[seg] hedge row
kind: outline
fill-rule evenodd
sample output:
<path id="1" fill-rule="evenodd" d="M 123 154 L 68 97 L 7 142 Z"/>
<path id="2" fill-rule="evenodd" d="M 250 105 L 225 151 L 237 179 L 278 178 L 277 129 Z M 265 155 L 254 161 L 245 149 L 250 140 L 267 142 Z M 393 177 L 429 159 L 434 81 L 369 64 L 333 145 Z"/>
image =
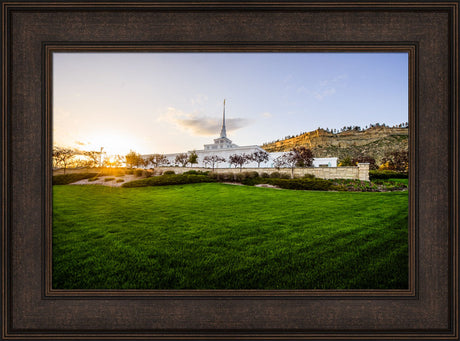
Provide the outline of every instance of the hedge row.
<path id="1" fill-rule="evenodd" d="M 73 174 L 69 174 L 57 175 L 53 176 L 53 180 L 52 181 L 53 185 L 65 185 L 79 181 L 79 180 L 91 178 L 95 177 L 99 173 L 75 173 Z"/>
<path id="2" fill-rule="evenodd" d="M 209 177 L 218 181 L 241 182 L 247 179 L 252 179 L 261 177 L 265 179 L 270 178 L 275 178 L 290 179 L 290 174 L 274 172 L 270 174 L 266 173 L 262 173 L 260 174 L 256 171 L 246 171 L 244 172 L 235 173 L 231 172 L 224 172 L 220 173 L 214 172 L 209 173 Z"/>
<path id="3" fill-rule="evenodd" d="M 370 180 L 379 179 L 388 179 L 392 178 L 403 179 L 407 179 L 408 177 L 408 173 L 406 172 L 400 172 L 388 170 L 370 170 L 369 172 L 369 176 Z"/>
<path id="4" fill-rule="evenodd" d="M 124 187 L 131 188 L 136 187 L 159 186 L 170 185 L 174 185 L 195 183 L 212 182 L 216 181 L 205 175 L 181 174 L 172 174 L 170 175 L 164 175 L 133 181 L 125 183 L 121 186 Z"/>
<path id="5" fill-rule="evenodd" d="M 308 178 L 289 179 L 271 178 L 254 178 L 252 179 L 245 179 L 242 183 L 246 185 L 267 184 L 273 185 L 283 189 L 304 190 L 324 190 L 322 191 L 335 190 L 336 188 L 331 180 Z"/>

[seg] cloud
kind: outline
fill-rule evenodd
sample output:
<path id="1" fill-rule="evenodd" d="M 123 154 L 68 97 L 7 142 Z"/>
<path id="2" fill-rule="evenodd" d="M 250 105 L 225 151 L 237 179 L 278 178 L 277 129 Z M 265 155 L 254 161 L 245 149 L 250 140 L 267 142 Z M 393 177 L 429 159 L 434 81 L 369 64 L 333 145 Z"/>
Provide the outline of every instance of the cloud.
<path id="1" fill-rule="evenodd" d="M 208 117 L 195 112 L 196 113 L 187 114 L 174 108 L 168 108 L 168 112 L 160 117 L 160 121 L 166 121 L 173 124 L 180 129 L 190 132 L 192 135 L 203 136 L 214 136 L 219 135 L 222 123 L 221 119 Z M 244 127 L 250 124 L 250 121 L 244 118 L 226 118 L 226 129 L 228 133 Z"/>
<path id="2" fill-rule="evenodd" d="M 191 104 L 194 105 L 202 105 L 208 101 L 208 96 L 202 94 L 198 94 L 198 95 L 191 99 Z"/>
<path id="3" fill-rule="evenodd" d="M 271 118 L 273 115 L 269 112 L 265 112 L 261 114 L 262 117 L 268 119 L 266 118 Z"/>
<path id="4" fill-rule="evenodd" d="M 324 80 L 320 82 L 320 86 L 325 87 L 339 82 L 343 80 L 347 79 L 348 76 L 345 74 L 341 74 L 343 75 L 339 75 L 331 79 Z"/>
<path id="5" fill-rule="evenodd" d="M 304 86 L 297 88 L 297 92 L 312 96 L 320 101 L 327 97 L 334 95 L 337 91 L 336 89 L 343 80 L 347 79 L 347 75 L 343 74 L 330 79 L 322 80 L 314 90 L 312 90 Z"/>
<path id="6" fill-rule="evenodd" d="M 336 89 L 334 88 L 327 88 L 320 91 L 315 91 L 313 94 L 315 98 L 319 100 L 323 100 L 325 97 L 330 96 L 336 93 Z"/>

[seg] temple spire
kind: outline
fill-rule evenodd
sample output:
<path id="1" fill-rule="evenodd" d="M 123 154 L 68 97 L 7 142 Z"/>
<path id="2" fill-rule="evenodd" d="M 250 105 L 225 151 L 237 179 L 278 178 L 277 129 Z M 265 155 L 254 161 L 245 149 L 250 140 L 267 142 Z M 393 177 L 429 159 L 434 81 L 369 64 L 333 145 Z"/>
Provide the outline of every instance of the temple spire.
<path id="1" fill-rule="evenodd" d="M 223 120 L 220 136 L 221 138 L 225 137 L 225 138 L 227 137 L 226 134 L 225 116 L 225 100 L 224 98 L 223 107 Z"/>

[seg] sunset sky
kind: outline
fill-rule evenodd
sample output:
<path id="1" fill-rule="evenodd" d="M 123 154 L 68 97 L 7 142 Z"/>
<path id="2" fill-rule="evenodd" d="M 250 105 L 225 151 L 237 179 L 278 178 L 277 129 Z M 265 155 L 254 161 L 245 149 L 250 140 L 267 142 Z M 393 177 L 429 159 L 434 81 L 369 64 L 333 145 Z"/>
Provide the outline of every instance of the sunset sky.
<path id="1" fill-rule="evenodd" d="M 237 145 L 256 145 L 320 127 L 337 128 L 352 125 L 364 126 L 377 122 L 392 125 L 408 121 L 408 55 L 404 53 L 53 53 L 53 144 L 86 150 L 98 150 L 102 147 L 110 154 L 125 154 L 131 150 L 144 154 L 184 152 L 201 148 L 219 135 L 222 116 L 222 103 L 226 98 L 227 136 Z"/>

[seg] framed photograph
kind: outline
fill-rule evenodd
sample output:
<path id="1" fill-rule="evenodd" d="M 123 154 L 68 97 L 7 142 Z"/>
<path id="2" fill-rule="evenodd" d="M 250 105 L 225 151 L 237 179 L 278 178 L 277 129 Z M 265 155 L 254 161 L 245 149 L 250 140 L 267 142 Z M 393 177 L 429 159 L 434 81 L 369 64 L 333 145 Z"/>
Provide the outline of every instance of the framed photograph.
<path id="1" fill-rule="evenodd" d="M 288 2 L 55 2 L 2 1 L 2 261 L 2 339 L 458 339 L 458 2 Z"/>

